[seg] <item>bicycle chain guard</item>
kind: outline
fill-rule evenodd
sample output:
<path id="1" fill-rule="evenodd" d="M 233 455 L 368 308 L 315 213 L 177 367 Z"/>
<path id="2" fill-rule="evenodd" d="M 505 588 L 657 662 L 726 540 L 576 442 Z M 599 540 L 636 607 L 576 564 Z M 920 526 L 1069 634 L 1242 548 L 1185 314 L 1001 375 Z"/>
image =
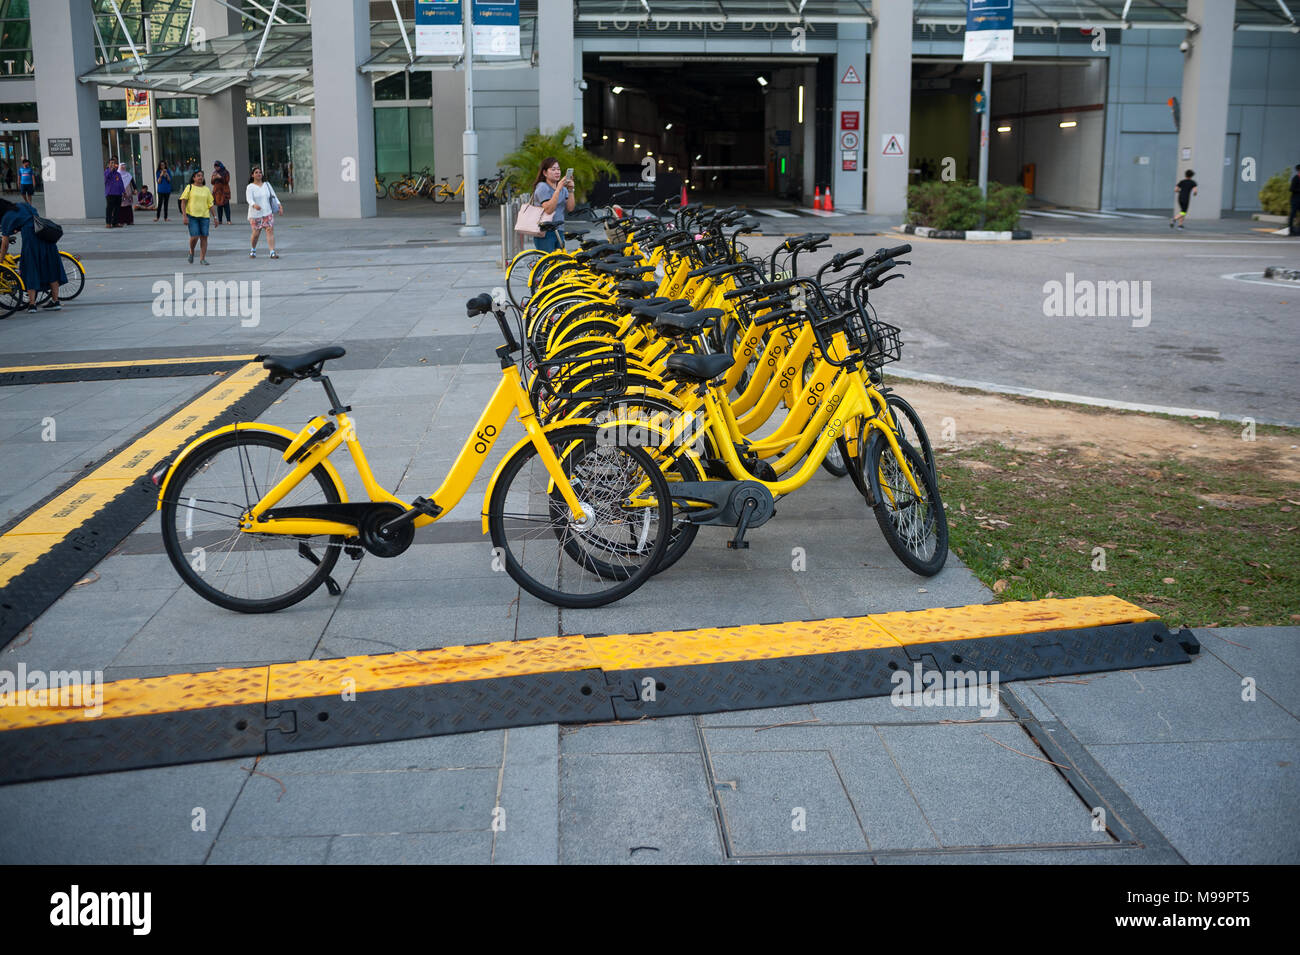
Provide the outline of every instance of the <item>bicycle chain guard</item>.
<path id="1" fill-rule="evenodd" d="M 730 481 L 672 482 L 670 487 L 674 500 L 695 505 L 708 504 L 711 509 L 688 511 L 690 522 L 701 525 L 738 527 L 748 499 L 755 501 L 748 516 L 747 528 L 757 527 L 767 522 L 775 513 L 774 501 L 768 488 L 755 480 Z"/>

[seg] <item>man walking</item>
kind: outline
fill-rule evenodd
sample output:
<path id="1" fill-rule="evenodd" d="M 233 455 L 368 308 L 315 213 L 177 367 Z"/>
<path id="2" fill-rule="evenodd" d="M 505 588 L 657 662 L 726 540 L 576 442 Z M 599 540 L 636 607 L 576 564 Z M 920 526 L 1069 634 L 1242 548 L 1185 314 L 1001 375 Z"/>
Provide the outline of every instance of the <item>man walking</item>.
<path id="1" fill-rule="evenodd" d="M 123 181 L 118 171 L 118 164 L 115 158 L 110 158 L 105 173 L 106 228 L 115 228 L 120 227 L 118 221 L 118 211 L 121 204 L 124 191 Z"/>
<path id="2" fill-rule="evenodd" d="M 29 158 L 24 158 L 19 168 L 19 179 L 18 184 L 22 200 L 30 203 L 34 194 L 35 184 L 35 172 Z"/>

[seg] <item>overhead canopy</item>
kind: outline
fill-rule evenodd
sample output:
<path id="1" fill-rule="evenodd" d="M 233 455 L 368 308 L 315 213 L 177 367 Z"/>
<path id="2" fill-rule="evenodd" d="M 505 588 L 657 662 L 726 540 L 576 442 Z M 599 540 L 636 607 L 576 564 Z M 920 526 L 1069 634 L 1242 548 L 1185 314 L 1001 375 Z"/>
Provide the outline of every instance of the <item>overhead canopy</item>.
<path id="1" fill-rule="evenodd" d="M 249 100 L 310 104 L 313 98 L 311 32 L 310 24 L 276 24 L 265 36 L 260 32 L 249 32 L 209 39 L 201 50 L 189 45 L 146 52 L 137 50 L 137 55 L 104 64 L 81 76 L 81 82 L 206 96 L 242 85 Z"/>

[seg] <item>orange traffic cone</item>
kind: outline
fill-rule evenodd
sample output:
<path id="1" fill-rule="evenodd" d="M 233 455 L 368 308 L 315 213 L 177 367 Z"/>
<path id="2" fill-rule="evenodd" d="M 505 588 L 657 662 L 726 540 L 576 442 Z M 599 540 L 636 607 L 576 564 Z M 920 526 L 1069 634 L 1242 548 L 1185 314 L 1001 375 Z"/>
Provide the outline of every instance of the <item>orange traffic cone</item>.
<path id="1" fill-rule="evenodd" d="M 684 208 L 688 203 L 688 195 L 686 186 L 684 182 L 681 189 L 680 204 Z"/>
<path id="2" fill-rule="evenodd" d="M 819 186 L 815 186 L 815 193 L 813 203 L 813 209 L 820 210 L 822 209 L 822 200 Z"/>
<path id="3" fill-rule="evenodd" d="M 834 211 L 833 201 L 832 199 L 830 186 L 829 185 L 823 199 L 823 203 L 822 207 L 824 211 Z"/>

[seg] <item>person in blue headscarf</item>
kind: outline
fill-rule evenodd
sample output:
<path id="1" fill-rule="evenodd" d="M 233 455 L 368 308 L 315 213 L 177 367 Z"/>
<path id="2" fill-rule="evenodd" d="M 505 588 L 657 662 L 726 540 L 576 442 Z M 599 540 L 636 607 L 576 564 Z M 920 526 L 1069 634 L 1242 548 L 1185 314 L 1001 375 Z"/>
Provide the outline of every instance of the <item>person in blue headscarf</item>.
<path id="1" fill-rule="evenodd" d="M 19 266 L 20 276 L 28 292 L 29 301 L 28 312 L 37 312 L 36 300 L 38 291 L 49 289 L 52 299 L 43 308 L 50 310 L 62 310 L 59 298 L 59 287 L 68 281 L 56 244 L 43 241 L 36 236 L 35 221 L 37 210 L 28 203 L 16 204 L 7 200 L 0 201 L 0 259 L 8 252 L 14 234 L 21 234 L 22 244 Z"/>

